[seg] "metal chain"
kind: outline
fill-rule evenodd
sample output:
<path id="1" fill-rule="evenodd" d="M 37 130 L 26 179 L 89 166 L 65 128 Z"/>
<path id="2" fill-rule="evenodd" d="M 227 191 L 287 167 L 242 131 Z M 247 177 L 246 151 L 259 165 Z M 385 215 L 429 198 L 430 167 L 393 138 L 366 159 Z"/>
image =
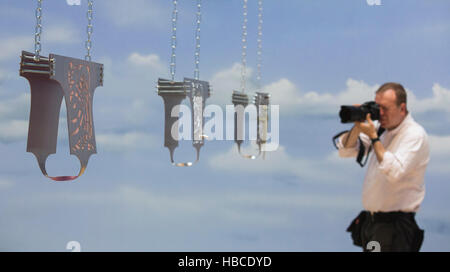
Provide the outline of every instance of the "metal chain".
<path id="1" fill-rule="evenodd" d="M 177 0 L 174 0 L 173 2 L 172 23 L 172 28 L 171 47 L 172 51 L 171 53 L 170 72 L 172 80 L 173 82 L 175 78 L 176 68 L 176 56 L 177 36 L 176 37 L 177 23 L 178 14 L 177 5 Z"/>
<path id="2" fill-rule="evenodd" d="M 41 40 L 42 28 L 42 0 L 38 0 L 37 3 L 37 7 L 35 13 L 36 18 L 35 35 L 35 53 L 34 60 L 36 61 L 40 61 L 40 52 L 42 48 L 41 45 L 40 38 Z"/>
<path id="3" fill-rule="evenodd" d="M 175 79 L 176 69 L 176 58 L 177 36 L 177 25 L 178 13 L 177 6 L 178 2 L 177 0 L 173 0 L 172 23 L 172 27 L 171 48 L 172 52 L 171 53 L 170 72 L 172 81 L 176 80 Z M 197 0 L 196 26 L 195 47 L 194 63 L 195 67 L 194 72 L 194 79 L 198 80 L 200 76 L 200 71 L 199 67 L 200 63 L 200 41 L 201 9 L 201 0 Z"/>
<path id="4" fill-rule="evenodd" d="M 93 27 L 92 23 L 93 17 L 93 0 L 88 0 L 88 6 L 87 17 L 88 21 L 87 28 L 87 40 L 85 43 L 86 53 L 87 51 L 85 58 L 86 61 L 91 61 L 91 56 L 90 52 L 92 48 L 92 43 L 91 38 L 93 31 Z"/>
<path id="5" fill-rule="evenodd" d="M 197 25 L 196 30 L 196 34 L 195 41 L 196 39 L 195 53 L 195 57 L 194 55 L 195 62 L 194 79 L 199 80 L 200 76 L 200 72 L 199 68 L 200 62 L 200 34 L 201 14 L 201 0 L 197 0 L 197 6 L 196 21 Z"/>
<path id="6" fill-rule="evenodd" d="M 262 35 L 263 17 L 263 13 L 262 15 L 263 9 L 263 0 L 258 0 L 258 24 L 257 45 L 257 88 L 261 90 L 261 81 L 262 55 Z"/>
<path id="7" fill-rule="evenodd" d="M 241 60 L 242 64 L 241 71 L 241 91 L 245 93 L 246 85 L 246 66 L 247 46 L 247 20 L 248 22 L 247 15 L 247 4 L 248 0 L 243 0 L 243 15 L 242 34 L 242 51 Z"/>

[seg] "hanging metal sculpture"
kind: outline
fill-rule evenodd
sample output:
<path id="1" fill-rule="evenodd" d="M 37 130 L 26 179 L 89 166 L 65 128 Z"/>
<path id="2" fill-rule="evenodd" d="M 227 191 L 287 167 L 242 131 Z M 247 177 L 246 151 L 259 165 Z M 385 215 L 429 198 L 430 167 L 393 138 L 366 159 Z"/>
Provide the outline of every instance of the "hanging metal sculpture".
<path id="1" fill-rule="evenodd" d="M 93 13 L 93 0 L 88 0 L 88 20 L 86 48 L 87 52 L 84 60 L 53 54 L 49 54 L 48 58 L 40 55 L 41 47 L 40 38 L 42 31 L 42 0 L 38 0 L 38 6 L 36 10 L 36 16 L 35 53 L 22 52 L 20 67 L 20 75 L 28 80 L 31 88 L 31 106 L 27 146 L 27 151 L 35 155 L 42 173 L 47 177 L 55 181 L 67 181 L 76 179 L 84 173 L 91 155 L 96 153 L 96 147 L 92 108 L 94 91 L 99 86 L 103 86 L 103 64 L 91 62 L 90 51 L 92 47 L 91 37 L 93 29 L 92 23 Z M 48 175 L 45 167 L 48 156 L 56 153 L 59 115 L 63 97 L 66 105 L 70 150 L 70 154 L 77 156 L 81 165 L 78 175 L 74 176 L 61 176 L 53 177 Z"/>
<path id="2" fill-rule="evenodd" d="M 205 100 L 210 97 L 210 87 L 208 82 L 199 80 L 200 74 L 199 66 L 200 62 L 200 34 L 201 12 L 201 0 L 197 0 L 196 29 L 195 61 L 194 78 L 184 78 L 184 81 L 178 82 L 175 81 L 176 64 L 176 46 L 177 38 L 176 34 L 178 13 L 176 0 L 173 1 L 172 24 L 172 34 L 171 45 L 172 51 L 170 68 L 171 80 L 159 78 L 157 87 L 158 93 L 162 98 L 164 102 L 165 118 L 164 146 L 168 148 L 170 152 L 170 160 L 173 165 L 182 167 L 191 166 L 199 161 L 200 153 L 200 149 L 204 144 L 204 139 L 203 128 L 204 120 L 203 111 L 205 107 Z M 174 128 L 177 124 L 179 117 L 179 106 L 183 100 L 188 97 L 189 99 L 191 108 L 192 128 L 192 133 L 193 145 L 197 153 L 195 162 L 188 162 L 176 163 L 174 160 L 174 151 L 178 145 L 178 128 Z"/>
<path id="3" fill-rule="evenodd" d="M 242 37 L 242 50 L 241 85 L 241 91 L 233 91 L 232 96 L 232 102 L 235 107 L 234 126 L 234 140 L 238 147 L 238 152 L 242 157 L 250 159 L 255 159 L 262 154 L 264 159 L 265 154 L 262 150 L 262 146 L 267 142 L 268 120 L 269 120 L 268 109 L 270 101 L 270 94 L 262 92 L 256 92 L 251 102 L 255 105 L 257 114 L 257 137 L 256 141 L 258 146 L 258 153 L 254 155 L 244 154 L 241 150 L 241 146 L 244 141 L 245 121 L 245 114 L 244 110 L 249 104 L 249 98 L 246 92 L 246 75 L 247 53 L 247 21 L 248 9 L 247 4 L 248 0 L 243 0 L 243 14 Z M 261 90 L 262 48 L 262 26 L 263 20 L 262 16 L 263 4 L 263 0 L 258 0 L 258 23 L 257 46 L 257 89 Z"/>

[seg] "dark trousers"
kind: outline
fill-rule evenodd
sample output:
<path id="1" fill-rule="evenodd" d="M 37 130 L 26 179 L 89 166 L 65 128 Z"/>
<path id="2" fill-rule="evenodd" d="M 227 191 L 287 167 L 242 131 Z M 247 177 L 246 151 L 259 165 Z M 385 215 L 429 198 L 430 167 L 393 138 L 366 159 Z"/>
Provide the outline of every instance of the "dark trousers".
<path id="1" fill-rule="evenodd" d="M 415 218 L 415 213 L 395 212 L 387 212 L 371 213 L 363 210 L 352 222 L 347 231 L 351 232 L 353 241 L 355 245 L 362 247 L 363 251 L 373 251 L 390 252 L 394 251 L 407 252 L 418 252 L 423 242 L 424 232 L 417 224 Z"/>

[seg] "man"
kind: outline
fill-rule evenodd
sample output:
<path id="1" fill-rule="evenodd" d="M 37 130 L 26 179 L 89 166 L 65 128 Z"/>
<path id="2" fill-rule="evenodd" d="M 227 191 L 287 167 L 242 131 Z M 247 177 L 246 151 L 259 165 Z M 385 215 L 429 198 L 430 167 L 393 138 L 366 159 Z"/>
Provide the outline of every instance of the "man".
<path id="1" fill-rule="evenodd" d="M 366 151 L 372 149 L 363 186 L 362 201 L 365 210 L 354 220 L 347 231 L 351 232 L 355 244 L 361 246 L 365 250 L 369 250 L 368 246 L 379 244 L 381 251 L 419 251 L 423 238 L 423 231 L 418 226 L 415 220 L 415 215 L 423 201 L 425 192 L 424 183 L 424 173 L 429 160 L 429 148 L 427 135 L 423 127 L 416 123 L 407 109 L 407 96 L 403 86 L 397 83 L 386 83 L 377 90 L 375 100 L 380 109 L 380 116 L 379 125 L 386 130 L 379 136 L 377 132 L 378 128 L 371 119 L 370 114 L 366 115 L 366 122 L 356 122 L 350 132 L 344 134 L 338 139 L 339 157 L 355 157 L 358 153 L 360 145 L 364 145 Z"/>

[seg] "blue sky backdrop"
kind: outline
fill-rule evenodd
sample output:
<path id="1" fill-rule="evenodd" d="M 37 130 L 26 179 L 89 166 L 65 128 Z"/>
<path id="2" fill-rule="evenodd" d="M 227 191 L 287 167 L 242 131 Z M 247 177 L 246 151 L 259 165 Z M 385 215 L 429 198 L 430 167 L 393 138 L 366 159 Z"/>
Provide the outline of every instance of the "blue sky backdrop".
<path id="1" fill-rule="evenodd" d="M 267 154 L 265 158 L 252 161 L 240 158 L 232 141 L 210 141 L 201 149 L 201 161 L 192 168 L 177 168 L 170 165 L 168 150 L 163 147 L 163 104 L 155 89 L 157 77 L 169 77 L 172 1 L 153 0 L 98 0 L 94 2 L 93 61 L 105 64 L 104 86 L 97 88 L 94 98 L 94 117 L 98 154 L 91 157 L 86 173 L 75 182 L 55 183 L 42 176 L 33 155 L 26 152 L 30 98 L 29 83 L 18 74 L 20 50 L 33 51 L 36 1 L 0 0 L 0 251 L 66 251 L 68 241 L 78 241 L 84 251 L 357 251 L 345 229 L 362 208 L 361 191 L 365 171 L 350 159 L 339 159 L 330 140 L 334 134 L 351 126 L 338 123 L 339 106 L 373 100 L 376 88 L 387 81 L 398 81 L 407 88 L 409 109 L 413 117 L 428 131 L 431 148 L 431 160 L 425 176 L 426 196 L 416 219 L 425 231 L 424 251 L 450 251 L 450 183 L 450 78 L 449 74 L 450 46 L 450 2 L 445 0 L 381 0 L 381 6 L 369 6 L 366 0 L 264 1 L 263 58 L 263 88 L 272 95 L 271 102 L 280 106 L 280 149 Z M 240 88 L 242 1 L 203 1 L 200 78 L 210 81 L 214 94 L 207 102 L 224 106 L 230 103 L 232 90 Z M 85 55 L 87 1 L 81 0 L 81 6 L 68 6 L 65 1 L 44 1 L 42 47 L 44 56 L 51 53 L 81 58 Z M 176 78 L 193 77 L 194 59 L 195 1 L 179 1 L 179 17 Z M 69 155 L 66 118 L 63 104 L 59 130 L 58 151 L 47 160 L 47 171 L 53 175 L 76 174 L 79 166 L 77 158 Z M 253 91 L 256 81 L 256 48 L 257 2 L 250 0 L 249 7 L 248 90 Z M 192 158 L 195 154 L 190 142 L 182 142 L 177 151 L 180 160 Z"/>

